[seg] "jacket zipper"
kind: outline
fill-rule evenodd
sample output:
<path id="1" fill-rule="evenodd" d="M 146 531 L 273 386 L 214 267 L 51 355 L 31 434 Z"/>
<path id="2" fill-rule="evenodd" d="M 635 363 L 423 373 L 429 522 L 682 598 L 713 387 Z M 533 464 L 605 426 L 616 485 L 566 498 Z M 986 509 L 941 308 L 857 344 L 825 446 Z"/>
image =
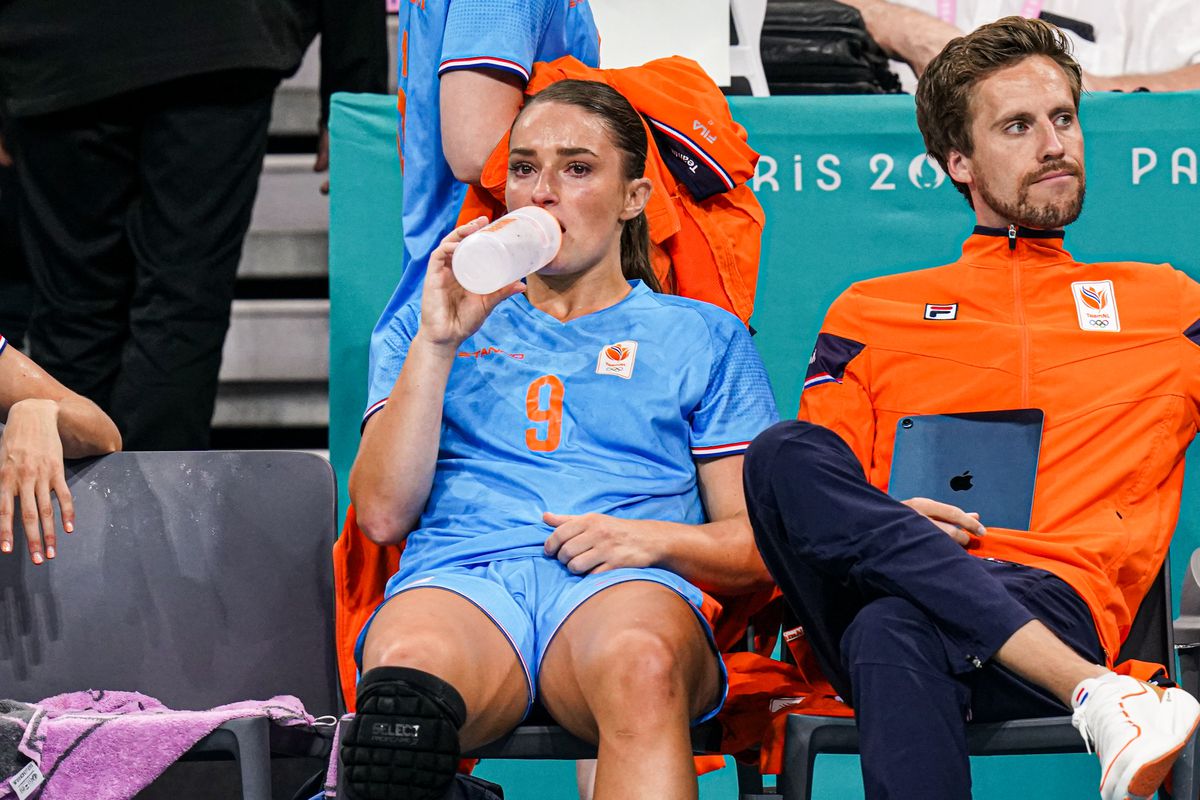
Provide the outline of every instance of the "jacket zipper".
<path id="1" fill-rule="evenodd" d="M 1029 371 L 1029 333 L 1026 325 L 1022 299 L 1021 282 L 1021 271 L 1016 250 L 1017 240 L 1017 229 L 1014 224 L 1010 224 L 1008 230 L 1008 240 L 1013 278 L 1014 304 L 1015 321 L 1019 329 L 1021 344 L 1020 348 L 1021 360 L 1020 365 L 1021 387 L 1020 402 L 1022 407 L 1029 407 L 1030 376 Z"/>

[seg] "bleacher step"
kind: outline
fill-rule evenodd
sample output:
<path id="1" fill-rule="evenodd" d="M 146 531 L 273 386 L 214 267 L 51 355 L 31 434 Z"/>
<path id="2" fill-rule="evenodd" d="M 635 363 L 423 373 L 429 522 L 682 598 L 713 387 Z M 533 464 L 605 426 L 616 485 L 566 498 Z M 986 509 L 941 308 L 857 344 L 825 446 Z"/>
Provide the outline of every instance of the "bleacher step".
<path id="1" fill-rule="evenodd" d="M 231 323 L 224 348 L 220 382 L 327 382 L 329 365 L 329 300 L 234 300 Z"/>
<path id="2" fill-rule="evenodd" d="M 293 278 L 320 277 L 328 274 L 328 197 L 320 193 L 319 188 L 326 176 L 312 171 L 313 157 L 309 155 L 267 155 L 238 272 L 239 278 Z"/>
<path id="3" fill-rule="evenodd" d="M 317 135 L 320 106 L 319 93 L 320 63 L 320 37 L 318 36 L 306 52 L 298 72 L 281 83 L 274 96 L 269 132 L 273 136 L 313 136 Z"/>
<path id="4" fill-rule="evenodd" d="M 220 386 L 214 414 L 213 424 L 215 428 L 248 427 L 270 428 L 291 427 L 321 428 L 328 424 L 328 383 L 255 383 L 225 383 Z"/>

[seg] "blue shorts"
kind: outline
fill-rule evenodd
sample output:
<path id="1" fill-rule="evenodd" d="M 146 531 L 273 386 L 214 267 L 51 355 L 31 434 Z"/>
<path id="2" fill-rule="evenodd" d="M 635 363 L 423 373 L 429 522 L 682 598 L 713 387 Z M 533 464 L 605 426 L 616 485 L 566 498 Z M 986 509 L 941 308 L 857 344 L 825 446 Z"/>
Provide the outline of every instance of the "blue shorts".
<path id="1" fill-rule="evenodd" d="M 692 722 L 698 724 L 716 715 L 723 706 L 727 690 L 727 676 L 724 664 L 716 649 L 711 628 L 700 612 L 703 597 L 700 590 L 674 573 L 656 568 L 622 568 L 591 575 L 574 575 L 556 559 L 537 556 L 464 566 L 450 566 L 408 575 L 401 570 L 388 584 L 386 598 L 365 625 L 356 642 L 355 657 L 361 670 L 362 648 L 373 618 L 387 601 L 406 590 L 418 588 L 437 588 L 452 592 L 471 602 L 490 618 L 510 642 L 524 670 L 529 690 L 529 708 L 536 696 L 537 678 L 544 654 L 562 624 L 588 599 L 606 588 L 629 581 L 648 581 L 666 586 L 682 597 L 692 608 L 704 631 L 721 671 L 719 697 L 714 707 Z"/>

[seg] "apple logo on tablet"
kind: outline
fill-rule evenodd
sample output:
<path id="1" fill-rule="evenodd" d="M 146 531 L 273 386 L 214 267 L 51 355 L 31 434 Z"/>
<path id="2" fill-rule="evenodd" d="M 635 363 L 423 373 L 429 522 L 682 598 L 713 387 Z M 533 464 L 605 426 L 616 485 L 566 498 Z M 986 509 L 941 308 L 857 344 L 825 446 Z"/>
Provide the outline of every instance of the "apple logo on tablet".
<path id="1" fill-rule="evenodd" d="M 961 475 L 957 475 L 951 478 L 949 482 L 950 487 L 954 492 L 967 491 L 973 488 L 973 477 L 970 473 L 970 470 L 966 470 Z"/>

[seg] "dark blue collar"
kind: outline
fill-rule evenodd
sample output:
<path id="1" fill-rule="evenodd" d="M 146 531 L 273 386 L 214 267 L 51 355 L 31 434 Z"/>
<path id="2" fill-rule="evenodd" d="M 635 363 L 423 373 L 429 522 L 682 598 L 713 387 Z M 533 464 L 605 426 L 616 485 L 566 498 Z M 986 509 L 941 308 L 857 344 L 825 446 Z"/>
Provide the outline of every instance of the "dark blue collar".
<path id="1" fill-rule="evenodd" d="M 1044 239 L 1061 239 L 1065 237 L 1065 231 L 1061 229 L 1046 230 L 1029 228 L 1021 226 L 1016 226 L 1016 237 L 1021 238 Z M 1010 237 L 1010 227 L 992 227 L 976 225 L 972 233 L 979 235 L 1002 237 Z"/>

